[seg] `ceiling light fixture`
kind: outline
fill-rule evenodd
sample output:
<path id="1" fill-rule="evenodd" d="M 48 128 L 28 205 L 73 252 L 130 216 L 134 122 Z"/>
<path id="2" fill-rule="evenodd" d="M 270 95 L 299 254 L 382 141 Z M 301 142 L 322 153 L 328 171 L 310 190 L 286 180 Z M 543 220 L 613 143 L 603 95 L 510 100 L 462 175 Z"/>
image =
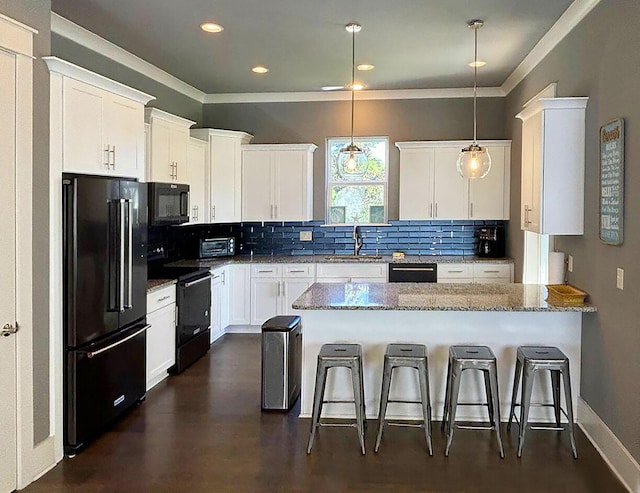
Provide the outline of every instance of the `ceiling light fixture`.
<path id="1" fill-rule="evenodd" d="M 352 74 L 351 83 L 349 87 L 351 91 L 351 137 L 350 144 L 340 149 L 338 157 L 338 171 L 343 178 L 354 179 L 363 177 L 367 171 L 369 166 L 368 156 L 363 149 L 354 144 L 354 123 L 355 91 L 363 88 L 363 85 L 355 82 L 355 34 L 361 31 L 362 27 L 359 24 L 353 23 L 346 26 L 345 29 L 352 34 Z"/>
<path id="2" fill-rule="evenodd" d="M 477 139 L 477 91 L 478 31 L 485 23 L 481 20 L 472 20 L 467 23 L 468 27 L 474 30 L 475 39 L 474 46 L 474 81 L 473 99 L 474 109 L 474 130 L 473 143 L 467 147 L 462 149 L 457 161 L 457 169 L 463 178 L 474 179 L 483 178 L 489 173 L 491 166 L 491 158 L 486 147 L 478 146 Z"/>
<path id="3" fill-rule="evenodd" d="M 354 91 L 359 91 L 363 89 L 364 89 L 365 85 L 363 83 L 357 82 L 352 82 L 354 83 L 350 84 L 348 88 L 353 90 Z"/>
<path id="4" fill-rule="evenodd" d="M 211 33 L 218 33 L 223 31 L 224 29 L 222 26 L 216 23 L 211 22 L 207 22 L 200 25 L 200 26 L 202 30 Z"/>
<path id="5" fill-rule="evenodd" d="M 483 67 L 488 63 L 486 62 L 481 60 L 477 60 L 469 63 L 468 65 L 473 68 L 478 67 Z"/>
<path id="6" fill-rule="evenodd" d="M 320 88 L 323 91 L 332 91 L 344 89 L 344 86 L 324 86 Z"/>
<path id="7" fill-rule="evenodd" d="M 256 66 L 252 68 L 252 70 L 253 72 L 259 74 L 264 74 L 270 71 L 269 70 L 269 69 L 263 66 Z"/>
<path id="8" fill-rule="evenodd" d="M 360 71 L 369 71 L 374 69 L 375 67 L 374 65 L 370 64 L 361 64 L 357 66 L 357 69 Z"/>

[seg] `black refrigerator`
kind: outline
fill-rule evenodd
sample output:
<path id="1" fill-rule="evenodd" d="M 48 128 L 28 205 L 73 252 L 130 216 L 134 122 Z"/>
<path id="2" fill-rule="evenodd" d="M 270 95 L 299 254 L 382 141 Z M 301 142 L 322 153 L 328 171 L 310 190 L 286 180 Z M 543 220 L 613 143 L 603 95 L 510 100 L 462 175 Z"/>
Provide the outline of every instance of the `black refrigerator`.
<path id="1" fill-rule="evenodd" d="M 65 454 L 73 455 L 130 407 L 144 398 L 146 387 L 146 305 L 147 274 L 146 253 L 147 231 L 147 186 L 134 180 L 63 174 L 63 183 L 65 372 L 64 437 Z"/>

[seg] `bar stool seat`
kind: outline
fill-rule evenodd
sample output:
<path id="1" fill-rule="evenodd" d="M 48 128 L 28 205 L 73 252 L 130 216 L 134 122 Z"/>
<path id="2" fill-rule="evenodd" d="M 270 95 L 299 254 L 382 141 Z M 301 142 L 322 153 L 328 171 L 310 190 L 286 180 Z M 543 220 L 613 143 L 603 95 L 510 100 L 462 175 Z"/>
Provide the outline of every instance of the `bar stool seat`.
<path id="1" fill-rule="evenodd" d="M 558 347 L 538 346 L 522 346 L 517 348 L 517 356 L 514 379 L 511 407 L 507 429 L 510 431 L 512 421 L 514 417 L 519 425 L 518 449 L 517 456 L 521 458 L 528 424 L 528 418 L 531 406 L 554 408 L 556 426 L 530 426 L 531 429 L 555 430 L 560 431 L 565 430 L 561 423 L 561 412 L 568 420 L 568 429 L 573 456 L 576 460 L 578 456 L 575 440 L 573 411 L 569 367 L 569 359 Z M 553 403 L 531 403 L 531 397 L 535 373 L 540 370 L 549 370 L 551 378 Z M 561 375 L 564 386 L 566 412 L 561 406 L 561 398 L 560 381 Z M 522 381 L 521 404 L 516 401 L 519 388 Z M 515 406 L 520 407 L 520 415 L 519 422 L 515 415 Z"/>
<path id="2" fill-rule="evenodd" d="M 363 380 L 362 351 L 361 346 L 357 344 L 326 344 L 321 347 L 317 360 L 317 366 L 313 405 L 313 414 L 307 453 L 310 454 L 313 446 L 317 429 L 322 426 L 343 426 L 356 427 L 362 454 L 365 454 L 364 436 L 366 421 Z M 354 400 L 324 400 L 324 395 L 328 370 L 336 367 L 346 367 L 351 371 Z M 321 422 L 322 407 L 324 403 L 354 403 L 356 415 L 355 424 L 330 424 Z"/>
<path id="3" fill-rule="evenodd" d="M 377 437 L 374 452 L 378 452 L 383 432 L 383 428 L 386 422 L 386 412 L 388 403 L 400 403 L 421 404 L 423 413 L 423 423 L 419 425 L 392 423 L 387 424 L 397 426 L 424 427 L 429 455 L 433 455 L 431 435 L 431 412 L 428 373 L 427 347 L 419 344 L 389 344 L 384 355 L 384 364 L 379 413 L 378 417 L 379 421 Z M 389 400 L 389 393 L 394 369 L 401 367 L 415 368 L 418 372 L 421 400 L 416 401 L 402 400 Z"/>
<path id="4" fill-rule="evenodd" d="M 504 459 L 504 452 L 500 432 L 500 412 L 497 373 L 497 360 L 492 350 L 486 346 L 451 346 L 449 350 L 449 357 L 446 389 L 442 428 L 446 432 L 447 440 L 444 456 L 448 456 L 452 442 L 454 429 L 456 427 L 455 418 L 457 406 L 462 405 L 468 406 L 487 405 L 490 424 L 489 429 L 495 430 L 500 456 Z M 484 375 L 485 389 L 487 400 L 486 404 L 470 403 L 458 403 L 458 396 L 462 372 L 470 369 L 482 371 Z M 465 426 L 465 428 L 474 428 L 487 429 L 486 427 L 472 426 Z"/>

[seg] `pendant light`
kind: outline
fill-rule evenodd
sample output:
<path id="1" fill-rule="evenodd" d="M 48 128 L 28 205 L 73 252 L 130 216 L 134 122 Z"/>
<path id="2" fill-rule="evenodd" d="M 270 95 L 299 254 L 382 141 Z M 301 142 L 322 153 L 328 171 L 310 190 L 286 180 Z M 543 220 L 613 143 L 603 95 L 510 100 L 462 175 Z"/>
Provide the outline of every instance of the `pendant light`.
<path id="1" fill-rule="evenodd" d="M 474 128 L 473 143 L 467 147 L 462 149 L 457 161 L 457 171 L 465 178 L 472 179 L 483 178 L 489 173 L 491 166 L 491 158 L 487 148 L 477 144 L 477 84 L 478 50 L 478 30 L 484 25 L 484 21 L 480 20 L 472 20 L 467 23 L 468 27 L 474 30 L 475 38 L 474 64 L 474 89 L 473 93 L 474 109 Z"/>
<path id="2" fill-rule="evenodd" d="M 355 91 L 363 87 L 355 85 L 355 35 L 363 29 L 359 24 L 351 23 L 344 28 L 352 34 L 352 61 L 351 96 L 351 135 L 350 144 L 340 149 L 338 157 L 338 172 L 343 178 L 350 179 L 355 179 L 362 178 L 367 172 L 369 165 L 368 157 L 365 151 L 354 144 L 354 119 Z"/>

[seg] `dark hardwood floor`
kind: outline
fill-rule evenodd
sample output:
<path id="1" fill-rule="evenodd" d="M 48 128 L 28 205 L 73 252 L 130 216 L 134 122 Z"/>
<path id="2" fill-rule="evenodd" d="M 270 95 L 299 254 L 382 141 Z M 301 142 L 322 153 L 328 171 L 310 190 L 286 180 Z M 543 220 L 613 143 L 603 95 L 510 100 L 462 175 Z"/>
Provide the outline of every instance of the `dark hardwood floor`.
<path id="1" fill-rule="evenodd" d="M 76 457 L 64 460 L 25 492 L 93 491 L 108 492 L 374 492 L 483 493 L 509 492 L 528 493 L 613 493 L 626 492 L 582 433 L 578 431 L 579 460 L 572 459 L 566 436 L 553 432 L 530 432 L 522 460 L 516 458 L 516 435 L 504 435 L 506 459 L 501 460 L 489 432 L 460 430 L 456 434 L 449 459 L 443 456 L 444 443 L 438 424 L 434 423 L 434 457 L 428 457 L 421 430 L 387 426 L 379 454 L 372 453 L 377 423 L 370 422 L 367 435 L 367 455 L 361 457 L 354 428 L 322 428 L 310 457 L 306 455 L 309 421 L 296 418 L 297 408 L 290 414 L 260 412 L 260 335 L 227 335 L 213 346 L 209 354 L 181 375 L 169 378 L 148 393 L 147 400 Z"/>

